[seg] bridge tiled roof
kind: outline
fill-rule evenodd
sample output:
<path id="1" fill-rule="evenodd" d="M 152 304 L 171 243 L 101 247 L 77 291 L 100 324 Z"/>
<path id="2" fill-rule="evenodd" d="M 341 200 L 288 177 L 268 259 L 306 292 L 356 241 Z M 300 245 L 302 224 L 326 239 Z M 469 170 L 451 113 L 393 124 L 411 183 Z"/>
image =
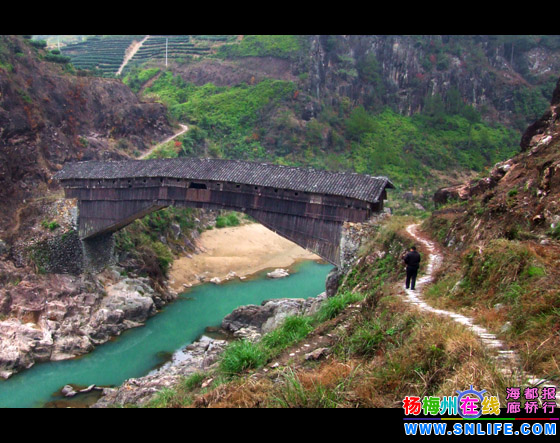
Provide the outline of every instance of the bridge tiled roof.
<path id="1" fill-rule="evenodd" d="M 290 167 L 265 163 L 218 159 L 177 158 L 171 159 L 108 161 L 93 161 L 68 163 L 53 177 L 59 180 L 80 179 L 114 179 L 159 177 L 236 183 L 314 193 L 338 195 L 370 202 L 379 202 L 384 188 L 395 188 L 387 177 L 376 177 L 354 173 L 334 172 L 304 168 Z"/>

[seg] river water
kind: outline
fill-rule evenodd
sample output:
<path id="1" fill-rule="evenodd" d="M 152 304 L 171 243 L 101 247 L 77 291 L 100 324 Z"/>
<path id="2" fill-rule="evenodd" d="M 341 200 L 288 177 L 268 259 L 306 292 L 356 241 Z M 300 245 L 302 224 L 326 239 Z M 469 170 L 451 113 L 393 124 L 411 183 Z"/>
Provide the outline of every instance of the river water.
<path id="1" fill-rule="evenodd" d="M 259 304 L 265 300 L 279 298 L 307 298 L 316 296 L 324 291 L 326 277 L 333 265 L 306 261 L 293 266 L 290 277 L 275 280 L 267 278 L 264 272 L 247 281 L 234 281 L 219 285 L 207 284 L 195 287 L 182 295 L 155 316 L 149 319 L 144 326 L 126 331 L 119 337 L 97 348 L 92 352 L 82 357 L 66 361 L 42 363 L 0 382 L 0 407 L 23 408 L 54 406 L 71 406 L 73 403 L 61 402 L 60 389 L 67 384 L 86 387 L 93 384 L 100 386 L 118 386 L 127 379 L 143 376 L 169 360 L 173 352 L 191 343 L 203 334 L 207 326 L 219 326 L 223 318 L 237 307 L 250 304 Z M 74 401 L 77 407 L 87 394 L 80 394 Z"/>

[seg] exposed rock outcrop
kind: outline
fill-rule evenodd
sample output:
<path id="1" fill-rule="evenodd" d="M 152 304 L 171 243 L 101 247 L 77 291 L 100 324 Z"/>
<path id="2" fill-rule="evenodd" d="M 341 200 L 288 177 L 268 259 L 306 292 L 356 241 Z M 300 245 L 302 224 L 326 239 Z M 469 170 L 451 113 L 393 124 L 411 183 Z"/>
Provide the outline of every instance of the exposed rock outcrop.
<path id="1" fill-rule="evenodd" d="M 552 97 L 550 106 L 540 119 L 527 128 L 522 137 L 520 145 L 523 152 L 548 143 L 552 140 L 553 137 L 558 137 L 557 125 L 560 115 L 560 80 L 559 80 Z"/>
<path id="2" fill-rule="evenodd" d="M 82 355 L 127 329 L 141 325 L 156 312 L 155 303 L 159 296 L 152 288 L 147 278 L 123 278 L 114 270 L 109 270 L 96 277 L 73 276 L 56 274 L 38 277 L 31 274 L 25 275 L 13 270 L 12 279 L 0 289 L 0 306 L 2 317 L 0 321 L 0 376 L 6 378 L 18 371 L 28 368 L 37 362 L 62 360 Z M 7 264 L 0 263 L 0 271 L 5 272 Z"/>
<path id="3" fill-rule="evenodd" d="M 530 91 L 533 85 L 547 81 L 552 73 L 558 73 L 560 69 L 560 55 L 557 50 L 537 42 L 520 41 L 519 46 L 503 36 L 461 36 L 439 35 L 416 36 L 404 35 L 310 35 L 308 39 L 309 50 L 307 57 L 299 62 L 307 77 L 306 92 L 313 98 L 311 115 L 316 115 L 323 103 L 334 104 L 343 96 L 370 107 L 388 105 L 409 116 L 425 108 L 427 97 L 439 95 L 445 100 L 458 93 L 462 100 L 479 109 L 484 107 L 492 119 L 510 123 L 520 118 L 533 118 L 519 111 L 520 90 Z"/>
<path id="4" fill-rule="evenodd" d="M 363 223 L 358 223 L 346 222 L 343 224 L 340 245 L 341 267 L 342 272 L 347 271 L 354 263 L 359 255 L 358 252 L 365 242 L 373 232 L 375 228 L 388 214 L 386 213 L 380 213 L 373 216 L 367 221 Z"/>
<path id="5" fill-rule="evenodd" d="M 297 315 L 310 315 L 315 312 L 326 297 L 325 292 L 315 297 L 306 299 L 277 299 L 264 301 L 260 306 L 256 305 L 248 305 L 237 308 L 224 318 L 221 325 L 224 330 L 234 334 L 244 328 L 253 328 L 263 335 L 275 329 L 282 324 L 286 317 Z"/>
<path id="6" fill-rule="evenodd" d="M 50 179 L 64 162 L 93 159 L 113 159 L 124 158 L 137 150 L 141 152 L 155 141 L 162 140 L 173 133 L 164 106 L 158 103 L 142 103 L 127 86 L 118 80 L 72 75 L 57 64 L 40 60 L 42 51 L 34 48 L 19 36 L 2 35 L 0 39 L 0 157 L 0 234 L 3 229 L 13 224 L 13 215 L 23 200 L 39 196 L 44 197 L 47 190 L 53 190 L 58 185 Z"/>
<path id="7" fill-rule="evenodd" d="M 128 380 L 118 388 L 107 388 L 103 390 L 103 396 L 92 408 L 101 408 L 110 406 L 131 404 L 139 406 L 145 404 L 157 393 L 163 389 L 175 386 L 182 378 L 211 368 L 216 364 L 218 357 L 228 344 L 225 340 L 217 340 L 203 336 L 201 339 L 189 346 L 176 357 L 175 361 L 144 377 Z"/>
<path id="8" fill-rule="evenodd" d="M 102 398 L 92 407 L 97 408 L 128 404 L 145 405 L 156 394 L 165 388 L 173 388 L 182 378 L 195 373 L 213 369 L 218 363 L 220 355 L 229 343 L 223 340 L 218 340 L 203 336 L 197 341 L 175 354 L 172 361 L 144 377 L 127 380 L 123 385 L 118 388 L 105 389 Z M 238 338 L 247 339 L 254 342 L 260 340 L 262 334 L 272 331 L 281 325 L 287 316 L 296 315 L 310 315 L 317 311 L 326 296 L 324 293 L 316 297 L 307 299 L 280 299 L 264 301 L 260 306 L 254 305 L 243 306 L 236 309 L 222 320 L 222 328 Z M 321 358 L 317 353 L 308 358 Z"/>
<path id="9" fill-rule="evenodd" d="M 512 167 L 512 163 L 511 159 L 506 161 L 497 163 L 491 171 L 489 176 L 481 179 L 473 180 L 465 184 L 461 184 L 438 189 L 434 195 L 433 200 L 436 206 L 437 207 L 453 201 L 464 201 L 476 195 L 481 195 L 485 192 L 495 187 L 499 181 L 503 178 Z"/>

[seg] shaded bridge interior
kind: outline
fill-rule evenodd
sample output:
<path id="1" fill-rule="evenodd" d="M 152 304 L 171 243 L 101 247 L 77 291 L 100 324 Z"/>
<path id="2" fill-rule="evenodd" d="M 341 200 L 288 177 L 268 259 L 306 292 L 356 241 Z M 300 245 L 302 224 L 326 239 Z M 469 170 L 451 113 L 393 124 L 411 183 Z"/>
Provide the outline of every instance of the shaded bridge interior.
<path id="1" fill-rule="evenodd" d="M 340 265 L 340 242 L 344 222 L 363 222 L 382 210 L 387 188 L 394 188 L 386 177 L 375 177 L 351 173 L 339 173 L 250 162 L 209 159 L 160 159 L 156 160 L 132 160 L 113 162 L 87 162 L 69 163 L 54 176 L 64 187 L 66 197 L 78 199 L 78 234 L 83 240 L 119 230 L 139 218 L 170 205 L 217 210 L 233 210 L 246 213 L 271 230 L 320 256 L 335 265 Z"/>

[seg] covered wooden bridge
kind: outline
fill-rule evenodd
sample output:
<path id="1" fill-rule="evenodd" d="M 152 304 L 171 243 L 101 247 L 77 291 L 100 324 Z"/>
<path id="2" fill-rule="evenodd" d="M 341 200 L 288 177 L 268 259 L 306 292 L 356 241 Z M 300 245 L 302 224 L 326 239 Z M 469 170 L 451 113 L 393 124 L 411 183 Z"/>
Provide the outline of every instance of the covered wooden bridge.
<path id="1" fill-rule="evenodd" d="M 118 230 L 149 213 L 171 205 L 217 210 L 228 209 L 246 213 L 270 229 L 322 257 L 335 265 L 340 265 L 340 245 L 342 226 L 345 221 L 361 222 L 382 211 L 387 188 L 395 188 L 387 178 L 351 173 L 341 173 L 233 160 L 179 158 L 173 159 L 80 162 L 67 164 L 54 176 L 62 183 L 67 198 L 77 198 L 79 212 L 78 223 L 79 237 L 89 239 Z"/>

